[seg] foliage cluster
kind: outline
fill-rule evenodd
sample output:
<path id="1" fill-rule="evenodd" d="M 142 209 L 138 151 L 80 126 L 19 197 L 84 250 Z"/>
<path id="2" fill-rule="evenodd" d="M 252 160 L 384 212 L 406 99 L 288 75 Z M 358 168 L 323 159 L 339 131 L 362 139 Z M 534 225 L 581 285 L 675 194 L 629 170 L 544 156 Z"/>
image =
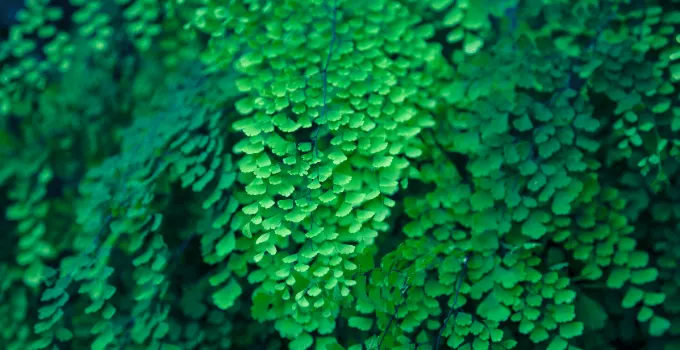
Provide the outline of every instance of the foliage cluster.
<path id="1" fill-rule="evenodd" d="M 0 229 L 0 349 L 46 349 L 325 349 L 602 350 L 626 348 L 671 350 L 680 346 L 680 0 L 9 0 L 0 4 Z"/>

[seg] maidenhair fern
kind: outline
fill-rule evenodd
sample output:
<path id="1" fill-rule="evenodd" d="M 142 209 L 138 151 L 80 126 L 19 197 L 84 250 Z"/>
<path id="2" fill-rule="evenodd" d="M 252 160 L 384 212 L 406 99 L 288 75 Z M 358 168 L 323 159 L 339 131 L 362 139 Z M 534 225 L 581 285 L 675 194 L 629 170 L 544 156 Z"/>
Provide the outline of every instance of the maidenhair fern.
<path id="1" fill-rule="evenodd" d="M 375 349 L 554 350 L 639 348 L 671 350 L 678 347 L 680 318 L 677 237 L 680 226 L 680 142 L 678 1 L 446 0 L 233 0 L 10 0 L 0 6 L 0 204 L 3 215 L 0 262 L 0 349 L 41 349 Z"/>

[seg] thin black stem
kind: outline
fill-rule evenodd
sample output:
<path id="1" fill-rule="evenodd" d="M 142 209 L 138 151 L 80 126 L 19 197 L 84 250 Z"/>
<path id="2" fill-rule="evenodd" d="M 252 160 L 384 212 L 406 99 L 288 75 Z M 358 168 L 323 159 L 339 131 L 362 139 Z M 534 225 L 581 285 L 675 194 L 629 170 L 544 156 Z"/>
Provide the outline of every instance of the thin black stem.
<path id="1" fill-rule="evenodd" d="M 392 316 L 381 336 L 377 349 L 380 350 L 381 347 L 385 337 L 389 329 L 396 318 L 401 304 L 396 304 L 395 307 L 395 311 Z M 408 281 L 408 277 L 407 276 L 404 280 L 403 286 L 401 290 L 402 302 L 405 301 L 406 297 L 406 293 L 409 287 L 406 282 Z"/>
<path id="2" fill-rule="evenodd" d="M 439 350 L 439 346 L 442 334 L 446 327 L 448 322 L 452 315 L 455 317 L 458 309 L 456 307 L 458 298 L 462 285 L 467 273 L 468 263 L 468 258 L 467 255 L 464 259 L 461 273 L 459 275 L 454 295 L 453 303 L 446 317 L 442 326 L 439 331 L 435 344 L 435 350 Z"/>

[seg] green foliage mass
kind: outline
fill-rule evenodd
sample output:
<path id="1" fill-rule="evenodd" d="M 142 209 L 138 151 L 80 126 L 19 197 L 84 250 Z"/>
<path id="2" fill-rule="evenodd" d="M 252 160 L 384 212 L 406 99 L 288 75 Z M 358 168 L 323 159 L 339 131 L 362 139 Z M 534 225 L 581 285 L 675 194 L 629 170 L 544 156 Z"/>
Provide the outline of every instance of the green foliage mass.
<path id="1" fill-rule="evenodd" d="M 607 350 L 622 349 L 675 350 L 680 343 L 680 0 L 47 0 L 9 0 L 0 5 L 0 229 L 0 349 L 182 350 L 187 349 L 318 349 Z"/>

